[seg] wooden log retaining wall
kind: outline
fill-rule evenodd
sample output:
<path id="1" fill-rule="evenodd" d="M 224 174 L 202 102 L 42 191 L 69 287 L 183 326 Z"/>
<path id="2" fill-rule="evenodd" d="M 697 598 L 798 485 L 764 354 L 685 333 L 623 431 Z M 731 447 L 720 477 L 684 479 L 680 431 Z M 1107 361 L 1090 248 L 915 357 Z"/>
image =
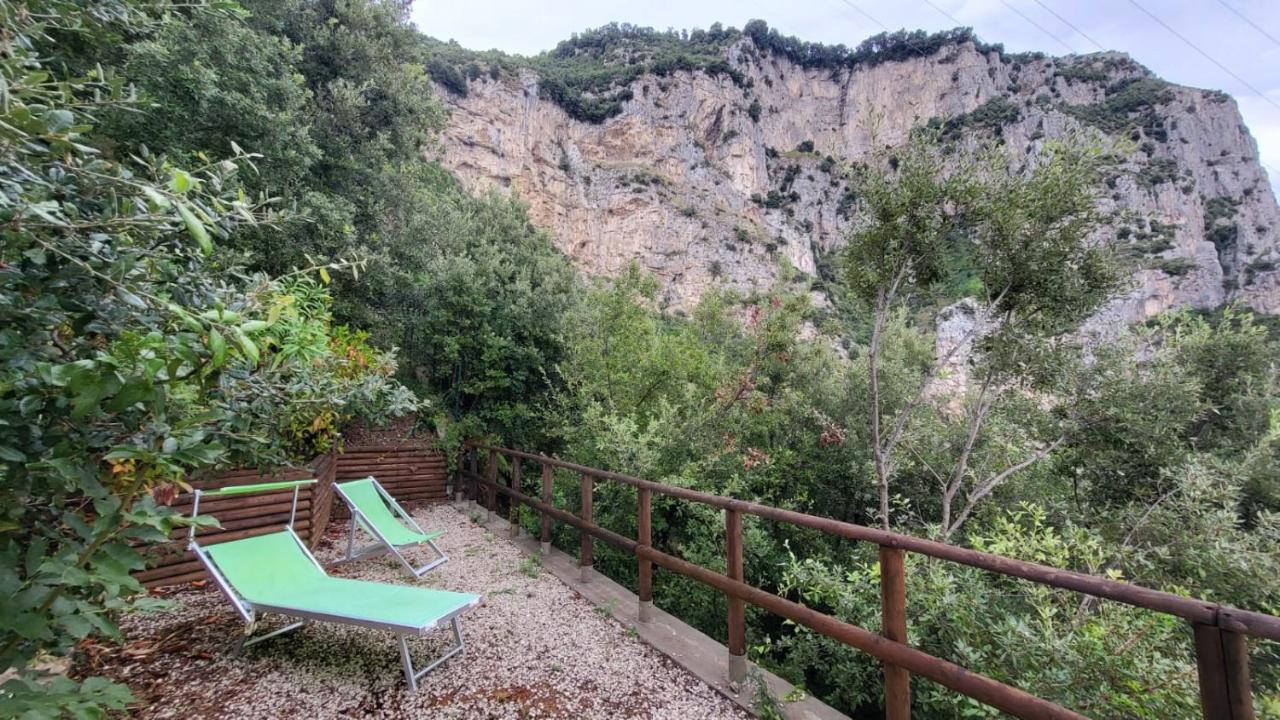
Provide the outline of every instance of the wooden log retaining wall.
<path id="1" fill-rule="evenodd" d="M 399 446 L 362 446 L 346 448 L 337 458 L 336 482 L 374 476 L 390 494 L 403 504 L 444 502 L 447 498 L 446 493 L 448 466 L 445 456 L 437 451 L 422 448 Z M 340 502 L 334 505 L 334 517 L 348 517 L 345 505 Z"/>
<path id="2" fill-rule="evenodd" d="M 249 469 L 227 471 L 211 478 L 190 483 L 194 488 L 203 489 L 267 482 L 316 478 L 318 483 L 301 488 L 294 526 L 300 537 L 314 548 L 328 522 L 332 510 L 334 472 L 337 464 L 332 454 L 318 457 L 305 467 L 291 468 L 268 474 Z M 218 528 L 202 528 L 196 532 L 203 545 L 246 538 L 278 531 L 288 522 L 292 503 L 292 490 L 202 500 L 200 513 L 217 516 L 222 526 Z M 186 550 L 187 530 L 183 528 L 172 533 L 173 542 L 145 551 L 149 566 L 134 576 L 147 587 L 177 584 L 206 578 L 205 572 L 193 554 Z M 185 493 L 174 502 L 173 508 L 180 513 L 189 514 L 193 497 Z"/>
<path id="3" fill-rule="evenodd" d="M 342 453 L 319 456 L 305 467 L 289 469 L 265 475 L 251 469 L 229 471 L 206 480 L 190 482 L 193 487 L 201 489 L 275 481 L 315 478 L 319 482 L 301 489 L 294 528 L 310 547 L 315 548 L 331 518 L 348 518 L 345 505 L 334 497 L 333 482 L 375 476 L 401 504 L 446 501 L 447 462 L 442 454 L 422 448 L 383 446 L 379 447 L 349 447 Z M 292 500 L 292 490 L 202 500 L 200 511 L 219 518 L 221 528 L 202 528 L 196 535 L 206 544 L 235 540 L 278 531 L 288 522 Z M 148 567 L 134 575 L 147 587 L 178 584 L 207 578 L 195 555 L 186 550 L 187 534 L 184 529 L 173 534 L 173 542 L 147 550 Z M 192 497 L 184 494 L 172 505 L 179 513 L 190 513 Z"/>

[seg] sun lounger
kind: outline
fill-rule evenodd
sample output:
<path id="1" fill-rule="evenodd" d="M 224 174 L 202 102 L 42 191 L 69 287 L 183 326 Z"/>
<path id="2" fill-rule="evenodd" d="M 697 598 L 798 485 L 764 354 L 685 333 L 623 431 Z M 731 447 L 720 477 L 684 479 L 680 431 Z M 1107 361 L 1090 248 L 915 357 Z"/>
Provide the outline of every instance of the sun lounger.
<path id="1" fill-rule="evenodd" d="M 189 549 L 195 553 L 216 584 L 248 625 L 240 643 L 242 647 L 295 630 L 313 621 L 338 623 L 387 631 L 397 635 L 405 677 L 411 690 L 416 690 L 418 679 L 465 648 L 459 616 L 481 602 L 478 595 L 334 577 L 329 576 L 293 529 L 299 487 L 316 481 L 308 480 L 229 487 L 211 491 L 195 491 L 191 517 L 197 515 L 201 498 L 290 489 L 294 490 L 293 508 L 288 526 L 278 532 L 204 546 L 196 540 L 194 525 L 189 533 Z M 442 655 L 422 669 L 414 668 L 407 639 L 425 634 L 450 624 L 454 642 Z M 299 620 L 262 636 L 252 637 L 258 617 L 264 613 L 277 613 Z"/>
<path id="2" fill-rule="evenodd" d="M 416 522 L 372 476 L 362 479 L 335 484 L 335 491 L 351 512 L 351 520 L 345 562 L 386 553 L 392 553 L 403 567 L 418 578 L 449 559 L 434 542 L 443 532 L 426 533 Z M 426 564 L 416 567 L 405 556 L 402 550 L 424 544 L 432 548 L 436 557 Z M 357 529 L 363 530 L 376 540 L 373 544 L 357 549 L 355 545 Z"/>

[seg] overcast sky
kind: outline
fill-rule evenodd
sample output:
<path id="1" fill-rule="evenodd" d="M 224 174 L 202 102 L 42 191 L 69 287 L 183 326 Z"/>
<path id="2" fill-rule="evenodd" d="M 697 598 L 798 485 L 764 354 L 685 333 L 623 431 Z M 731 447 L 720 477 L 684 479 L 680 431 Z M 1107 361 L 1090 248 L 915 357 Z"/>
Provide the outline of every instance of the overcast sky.
<path id="1" fill-rule="evenodd" d="M 807 40 L 854 45 L 871 34 L 899 28 L 937 30 L 962 25 L 972 26 L 985 41 L 1002 43 L 1011 51 L 1039 50 L 1054 55 L 1095 52 L 1101 48 L 1124 51 L 1165 79 L 1184 85 L 1225 90 L 1236 98 L 1272 178 L 1273 189 L 1280 187 L 1280 0 L 627 0 L 465 0 L 415 0 L 411 16 L 420 30 L 440 39 L 455 39 L 465 47 L 535 55 L 575 32 L 614 21 L 666 29 L 704 28 L 717 21 L 740 28 L 750 19 L 761 18 L 782 32 Z"/>

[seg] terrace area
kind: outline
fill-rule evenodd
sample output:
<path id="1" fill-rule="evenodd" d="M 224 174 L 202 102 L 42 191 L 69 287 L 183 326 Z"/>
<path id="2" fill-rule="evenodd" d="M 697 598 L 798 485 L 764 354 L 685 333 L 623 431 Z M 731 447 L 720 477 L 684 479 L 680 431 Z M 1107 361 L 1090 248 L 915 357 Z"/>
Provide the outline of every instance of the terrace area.
<path id="1" fill-rule="evenodd" d="M 407 687 L 393 639 L 385 632 L 324 623 L 238 651 L 242 620 L 186 553 L 162 552 L 140 576 L 172 608 L 123 618 L 124 644 L 86 641 L 79 656 L 78 674 L 104 676 L 132 687 L 139 718 L 199 717 L 684 718 L 786 717 L 796 720 L 839 720 L 845 716 L 748 661 L 744 612 L 748 604 L 875 657 L 884 664 L 884 702 L 888 719 L 911 718 L 913 674 L 1017 717 L 1081 720 L 1086 716 L 917 649 L 906 641 L 905 554 L 911 553 L 1183 619 L 1193 637 L 1203 716 L 1215 720 L 1252 720 L 1247 638 L 1280 639 L 1280 618 L 941 543 L 635 478 L 518 450 L 474 446 L 464 453 L 450 481 L 444 457 L 420 447 L 368 447 L 326 456 L 276 477 L 311 476 L 301 497 L 293 490 L 297 533 L 334 576 L 479 594 L 484 603 L 462 616 L 467 649 L 421 679 L 416 694 Z M 806 528 L 879 548 L 882 629 L 875 633 L 744 582 L 743 516 Z M 343 501 L 335 502 L 336 484 L 376 474 L 392 496 L 412 506 L 412 517 L 421 527 L 445 532 L 437 543 L 450 560 L 415 581 L 390 556 L 343 563 L 348 528 Z M 724 571 L 705 568 L 654 547 L 650 515 L 654 495 L 724 511 Z M 654 567 L 711 587 L 726 597 L 727 646 L 653 606 Z M 204 546 L 275 531 L 293 516 L 286 497 L 271 492 L 199 506 L 223 522 L 199 532 Z M 593 522 L 593 488 L 611 483 L 634 489 L 626 510 L 636 512 L 635 540 Z M 638 569 L 636 593 L 595 571 L 592 559 L 597 543 L 634 556 Z M 432 657 L 448 646 L 449 632 L 413 640 L 413 653 Z M 556 474 L 572 477 L 570 507 L 556 506 L 552 491 Z M 571 532 L 578 547 L 569 555 L 551 544 L 553 524 Z M 200 482 L 208 487 L 253 483 L 258 477 L 236 472 Z M 411 550 L 407 562 L 414 567 L 435 556 Z M 286 623 L 268 614 L 259 635 Z"/>
<path id="2" fill-rule="evenodd" d="M 123 623 L 125 644 L 100 643 L 86 648 L 84 669 L 130 685 L 139 701 L 135 715 L 140 718 L 209 717 L 262 718 L 426 717 L 431 718 L 655 718 L 723 719 L 748 718 L 758 690 L 756 679 L 737 689 L 702 679 L 695 669 L 723 676 L 723 647 L 668 616 L 640 626 L 631 605 L 623 605 L 622 589 L 601 576 L 580 584 L 575 560 L 555 550 L 544 558 L 530 537 L 509 540 L 506 522 L 496 518 L 484 526 L 485 514 L 450 504 L 431 504 L 411 510 L 421 526 L 446 531 L 438 544 L 451 558 L 416 583 L 430 587 L 483 594 L 485 603 L 463 617 L 466 651 L 428 674 L 416 694 L 407 690 L 392 636 L 373 630 L 321 623 L 235 653 L 234 645 L 244 625 L 212 583 L 204 581 L 152 591 L 176 605 L 169 611 L 128 616 Z M 395 561 L 382 557 L 331 568 L 332 575 L 403 584 L 409 581 Z M 346 524 L 335 520 L 318 543 L 315 556 L 324 563 L 341 557 Z M 447 631 L 418 641 L 426 655 L 445 643 Z M 263 632 L 285 620 L 267 615 Z M 827 713 L 808 717 L 841 717 L 823 706 Z"/>

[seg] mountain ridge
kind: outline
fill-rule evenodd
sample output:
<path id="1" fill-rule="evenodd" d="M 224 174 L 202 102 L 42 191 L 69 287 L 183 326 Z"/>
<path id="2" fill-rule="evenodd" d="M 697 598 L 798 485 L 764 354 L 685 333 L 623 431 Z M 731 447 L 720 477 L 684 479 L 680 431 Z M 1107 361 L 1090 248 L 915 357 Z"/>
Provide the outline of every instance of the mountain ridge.
<path id="1" fill-rule="evenodd" d="M 1167 83 L 1121 52 L 1056 58 L 1036 53 L 1009 54 L 961 29 L 940 34 L 908 33 L 876 36 L 853 50 L 788 39 L 753 22 L 743 31 L 713 27 L 711 35 L 658 33 L 669 45 L 637 52 L 626 27 L 610 26 L 567 42 L 535 62 L 476 53 L 450 81 L 440 68 L 466 59 L 453 48 L 428 64 L 452 113 L 439 147 L 439 160 L 473 190 L 511 191 L 529 204 L 531 219 L 587 274 L 612 276 L 636 261 L 664 282 L 663 304 L 673 312 L 687 311 L 708 288 L 764 289 L 792 265 L 821 301 L 831 253 L 841 246 L 851 204 L 839 167 L 865 157 L 880 145 L 896 146 L 925 125 L 954 140 L 995 138 L 1012 159 L 1038 152 L 1050 141 L 1081 131 L 1124 141 L 1131 148 L 1098 203 L 1108 222 L 1099 239 L 1113 243 L 1133 268 L 1134 284 L 1091 322 L 1099 328 L 1115 321 L 1136 322 L 1175 307 L 1213 308 L 1237 300 L 1261 312 L 1280 313 L 1280 212 L 1251 137 L 1229 95 Z M 685 36 L 698 53 L 681 56 L 670 43 Z M 609 112 L 575 113 L 602 104 Z"/>

